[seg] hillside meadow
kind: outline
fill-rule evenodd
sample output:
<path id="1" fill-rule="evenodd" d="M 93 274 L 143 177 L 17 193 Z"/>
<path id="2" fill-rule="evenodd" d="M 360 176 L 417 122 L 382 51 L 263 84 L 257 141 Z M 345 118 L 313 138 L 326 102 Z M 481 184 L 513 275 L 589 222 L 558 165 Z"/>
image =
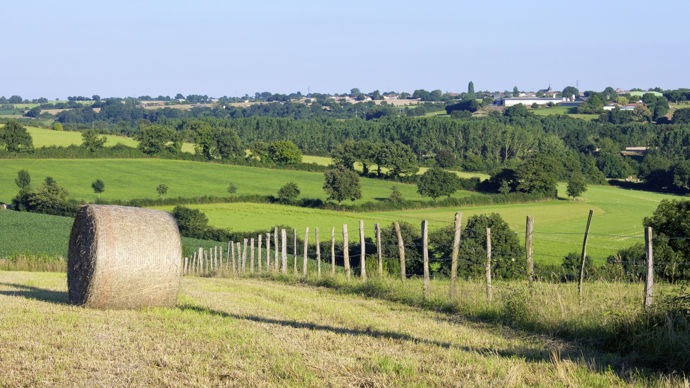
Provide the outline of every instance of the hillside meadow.
<path id="1" fill-rule="evenodd" d="M 403 211 L 347 212 L 304 208 L 271 204 L 238 203 L 186 205 L 206 213 L 211 225 L 238 231 L 249 231 L 265 229 L 275 225 L 289 225 L 303 235 L 305 228 L 310 226 L 313 240 L 313 227 L 319 227 L 322 240 L 330 239 L 331 228 L 336 226 L 336 239 L 342 242 L 342 224 L 348 224 L 351 239 L 356 239 L 359 220 L 365 220 L 366 236 L 373 238 L 375 222 L 387 228 L 393 221 L 406 221 L 419 226 L 422 220 L 427 220 L 431 230 L 451 225 L 456 211 L 463 212 L 463 224 L 471 215 L 494 213 L 500 214 L 523 241 L 526 215 L 535 216 L 534 254 L 536 262 L 559 264 L 564 256 L 571 252 L 580 252 L 588 211 L 594 210 L 588 245 L 588 253 L 597 264 L 603 263 L 608 256 L 614 254 L 620 249 L 643 241 L 642 218 L 651 215 L 661 200 L 680 198 L 671 195 L 622 189 L 614 186 L 595 185 L 588 188 L 581 199 L 574 201 L 565 198 L 532 203 L 401 210 Z M 565 195 L 565 185 L 560 185 L 561 196 Z M 173 207 L 168 206 L 159 209 L 171 211 Z"/>
<path id="2" fill-rule="evenodd" d="M 274 169 L 213 163 L 172 160 L 146 159 L 23 159 L 19 160 L 0 160 L 0 168 L 3 172 L 0 176 L 0 201 L 9 202 L 16 194 L 18 189 L 14 182 L 17 172 L 22 169 L 28 170 L 32 178 L 32 185 L 37 186 L 49 175 L 70 192 L 70 198 L 93 202 L 97 197 L 90 185 L 97 179 L 102 179 L 105 184 L 105 191 L 100 197 L 105 200 L 123 200 L 139 198 L 157 198 L 156 187 L 160 184 L 166 184 L 169 188 L 167 196 L 171 197 L 220 196 L 228 196 L 227 188 L 232 182 L 237 188 L 236 195 L 276 195 L 281 186 L 289 182 L 297 183 L 301 192 L 300 198 L 315 198 L 326 200 L 326 195 L 323 189 L 323 173 L 281 169 Z M 416 191 L 416 185 L 366 178 L 361 178 L 362 199 L 353 202 L 345 201 L 345 203 L 360 203 L 385 199 L 389 196 L 394 185 L 398 186 L 403 196 L 409 200 L 419 200 L 423 199 Z M 478 194 L 459 190 L 454 196 L 459 197 Z"/>
<path id="3" fill-rule="evenodd" d="M 394 302 L 341 293 L 318 287 L 292 285 L 255 279 L 184 278 L 176 307 L 118 311 L 89 309 L 68 305 L 65 273 L 0 272 L 0 346 L 3 350 L 0 378 L 6 385 L 89 385 L 96 381 L 107 381 L 114 385 L 215 386 L 454 386 L 459 384 L 473 386 L 613 386 L 659 384 L 664 385 L 683 384 L 682 378 L 643 372 L 625 365 L 625 357 L 618 354 L 604 353 L 544 335 L 529 334 L 496 324 L 483 323 L 460 316 L 425 310 Z"/>
<path id="4" fill-rule="evenodd" d="M 42 128 L 26 126 L 28 133 L 32 136 L 34 147 L 62 146 L 64 147 L 72 145 L 81 145 L 82 141 L 81 132 L 71 131 L 58 131 Z M 139 143 L 130 137 L 110 135 L 99 135 L 108 138 L 104 146 L 111 147 L 117 144 L 122 144 L 131 147 L 136 147 Z M 194 145 L 190 143 L 184 143 L 182 147 L 182 151 L 187 152 L 194 153 Z"/>

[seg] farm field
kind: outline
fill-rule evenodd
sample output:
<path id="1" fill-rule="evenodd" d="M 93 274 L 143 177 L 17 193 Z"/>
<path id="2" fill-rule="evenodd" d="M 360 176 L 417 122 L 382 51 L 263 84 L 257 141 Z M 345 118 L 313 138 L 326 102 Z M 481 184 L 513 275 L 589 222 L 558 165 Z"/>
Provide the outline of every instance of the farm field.
<path id="1" fill-rule="evenodd" d="M 324 166 L 332 165 L 332 158 L 325 156 L 303 155 L 303 163 L 311 163 Z M 470 178 L 477 177 L 483 180 L 490 178 L 488 174 L 477 172 L 458 171 L 452 170 L 447 170 L 453 172 L 457 175 L 462 178 Z M 354 168 L 359 171 L 362 171 L 361 163 L 355 162 Z M 418 174 L 422 174 L 430 168 L 427 167 L 420 167 Z M 382 169 L 382 171 L 386 172 L 386 169 Z M 374 167 L 372 170 L 376 168 Z"/>
<path id="2" fill-rule="evenodd" d="M 25 212 L 20 212 L 1 210 L 0 216 L 0 258 L 22 255 L 31 256 L 60 256 L 66 259 L 68 249 L 69 237 L 73 222 L 73 218 Z M 197 247 L 211 247 L 216 243 L 186 237 L 182 237 L 183 248 L 186 254 Z"/>
<path id="3" fill-rule="evenodd" d="M 571 117 L 586 120 L 592 120 L 600 116 L 596 114 L 589 114 L 569 113 L 573 107 L 561 106 L 555 106 L 549 107 L 529 110 L 536 115 L 542 116 L 551 115 L 567 115 Z"/>
<path id="4" fill-rule="evenodd" d="M 553 264 L 559 264 L 564 256 L 571 252 L 579 252 L 589 209 L 595 210 L 588 245 L 588 253 L 597 264 L 603 263 L 607 257 L 620 249 L 643 241 L 642 218 L 651 215 L 661 199 L 676 199 L 681 197 L 664 194 L 627 190 L 612 186 L 590 186 L 583 196 L 583 200 L 573 201 L 564 199 L 522 204 L 490 205 L 449 208 L 414 209 L 401 211 L 357 212 L 343 212 L 268 204 L 241 203 L 185 205 L 200 210 L 206 214 L 211 225 L 239 231 L 250 231 L 269 228 L 275 225 L 287 225 L 298 229 L 298 233 L 303 234 L 305 227 L 319 227 L 322 240 L 330 239 L 331 228 L 336 226 L 336 239 L 342 240 L 342 224 L 347 223 L 351 236 L 356 236 L 359 219 L 365 220 L 367 237 L 374 237 L 373 224 L 378 223 L 386 227 L 396 220 L 409 222 L 417 225 L 424 219 L 428 220 L 431 231 L 452 224 L 455 212 L 463 211 L 463 221 L 475 214 L 499 213 L 523 240 L 526 215 L 535 216 L 534 256 L 537 262 Z M 565 196 L 565 184 L 559 186 L 560 196 Z M 170 211 L 172 206 L 159 208 Z"/>
<path id="5" fill-rule="evenodd" d="M 208 386 L 213 385 L 258 386 L 453 386 L 459 384 L 473 386 L 601 386 L 644 385 L 650 382 L 640 373 L 614 367 L 624 363 L 622 355 L 600 353 L 546 336 L 514 331 L 504 326 L 479 322 L 459 316 L 423 310 L 392 302 L 338 293 L 327 289 L 251 279 L 184 278 L 176 307 L 133 310 L 95 310 L 68 305 L 65 274 L 13 272 L 0 271 L 0 346 L 3 350 L 0 380 L 6 385 L 90 385 L 95 381 L 118 385 Z M 623 286 L 601 308 L 617 303 L 630 292 Z M 681 380 L 662 377 L 660 382 L 682 384 Z M 496 291 L 509 288 L 497 281 Z M 572 294 L 567 292 L 562 296 L 570 301 Z M 565 290 L 550 290 L 562 294 Z"/>
<path id="6" fill-rule="evenodd" d="M 150 159 L 82 159 L 78 160 L 60 159 L 22 159 L 20 160 L 0 160 L 0 168 L 3 172 L 0 176 L 0 201 L 8 202 L 16 195 L 17 189 L 14 180 L 18 171 L 24 169 L 29 171 L 34 186 L 39 185 L 46 176 L 50 176 L 69 191 L 71 198 L 93 201 L 97 198 L 91 187 L 91 183 L 97 179 L 102 179 L 105 184 L 105 192 L 100 195 L 103 200 L 124 200 L 138 198 L 157 198 L 156 187 L 163 182 L 169 187 L 167 197 L 189 197 L 209 195 L 228 197 L 227 188 L 231 182 L 237 187 L 237 195 L 275 195 L 281 186 L 292 181 L 297 183 L 301 192 L 300 198 L 319 198 L 325 200 L 326 195 L 322 188 L 323 184 L 323 173 L 227 165 L 214 163 Z M 392 186 L 397 185 L 404 197 L 409 200 L 423 199 L 416 191 L 416 185 L 365 178 L 361 178 L 362 198 L 353 203 L 361 203 L 386 198 L 390 195 Z M 466 191 L 458 191 L 453 196 L 460 197 L 477 194 Z"/>
<path id="7" fill-rule="evenodd" d="M 49 129 L 28 126 L 25 127 L 33 139 L 33 143 L 35 148 L 46 146 L 61 146 L 80 145 L 82 142 L 81 132 L 71 131 L 56 131 Z M 136 147 L 139 143 L 131 138 L 123 136 L 107 135 L 99 135 L 104 136 L 108 139 L 105 145 L 109 147 L 113 146 L 119 143 L 131 147 Z M 182 147 L 182 151 L 187 152 L 194 153 L 194 145 L 190 143 L 184 143 Z"/>

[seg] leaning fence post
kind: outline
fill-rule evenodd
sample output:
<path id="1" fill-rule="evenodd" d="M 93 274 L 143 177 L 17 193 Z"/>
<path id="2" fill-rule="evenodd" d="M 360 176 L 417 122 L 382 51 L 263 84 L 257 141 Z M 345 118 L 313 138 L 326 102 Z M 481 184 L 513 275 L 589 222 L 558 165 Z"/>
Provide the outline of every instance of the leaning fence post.
<path id="1" fill-rule="evenodd" d="M 487 299 L 490 303 L 492 300 L 492 283 L 491 264 L 492 254 L 491 247 L 492 249 L 491 242 L 491 229 L 486 227 L 486 288 L 486 293 Z"/>
<path id="2" fill-rule="evenodd" d="M 320 278 L 321 274 L 321 260 L 320 245 L 319 232 L 319 228 L 315 226 L 315 239 L 316 249 L 317 269 L 317 277 Z"/>
<path id="3" fill-rule="evenodd" d="M 257 257 L 258 268 L 258 272 L 261 272 L 262 270 L 262 235 L 261 232 L 258 236 L 258 240 Z"/>
<path id="4" fill-rule="evenodd" d="M 403 240 L 399 224 L 396 220 L 394 226 L 397 237 L 400 263 L 401 279 L 404 282 L 406 278 L 405 255 L 405 249 Z"/>
<path id="5" fill-rule="evenodd" d="M 360 276 L 363 281 L 367 281 L 366 266 L 366 253 L 364 233 L 364 221 L 360 219 L 359 224 L 360 250 L 360 265 L 361 269 L 360 272 Z"/>
<path id="6" fill-rule="evenodd" d="M 198 252 L 198 273 L 201 275 L 203 271 L 203 260 L 204 256 L 203 252 L 204 252 L 202 247 L 199 247 Z"/>
<path id="7" fill-rule="evenodd" d="M 308 245 L 309 227 L 306 227 L 305 232 L 304 242 L 303 255 L 303 276 L 305 277 L 307 276 L 308 256 Z"/>
<path id="8" fill-rule="evenodd" d="M 382 255 L 381 234 L 380 226 L 377 222 L 375 225 L 376 242 L 377 246 L 378 272 L 379 277 L 383 277 L 383 266 Z"/>
<path id="9" fill-rule="evenodd" d="M 528 280 L 530 284 L 533 282 L 534 276 L 533 247 L 533 239 L 534 217 L 532 216 L 526 216 L 526 222 L 525 245 L 527 266 L 528 274 Z"/>
<path id="10" fill-rule="evenodd" d="M 589 213 L 584 236 L 583 245 L 580 264 L 580 272 L 578 282 L 578 290 L 579 302 L 582 303 L 583 284 L 585 263 L 586 259 L 586 247 L 588 239 L 588 235 L 591 221 L 593 213 L 593 210 L 590 210 Z"/>
<path id="11" fill-rule="evenodd" d="M 331 240 L 331 275 L 335 275 L 335 227 L 332 227 Z"/>
<path id="12" fill-rule="evenodd" d="M 348 232 L 347 224 L 343 224 L 343 247 L 344 265 L 346 276 L 346 278 L 349 282 L 351 275 L 350 263 L 349 259 Z"/>
<path id="13" fill-rule="evenodd" d="M 451 266 L 450 285 L 449 296 L 451 299 L 456 297 L 456 283 L 458 267 L 458 263 L 459 249 L 461 233 L 461 228 L 462 212 L 456 212 L 455 214 L 453 247 L 452 250 Z"/>
<path id="14" fill-rule="evenodd" d="M 191 271 L 190 271 L 192 275 L 196 274 L 196 269 L 195 265 L 196 261 L 196 252 L 193 252 L 192 258 L 191 261 Z"/>
<path id="15" fill-rule="evenodd" d="M 281 229 L 281 259 L 282 263 L 281 269 L 283 274 L 287 274 L 287 233 L 285 229 Z"/>
<path id="16" fill-rule="evenodd" d="M 653 257 L 652 229 L 652 228 L 648 226 L 645 230 L 645 244 L 646 260 L 647 264 L 646 269 L 646 280 L 644 290 L 644 308 L 648 308 L 652 306 L 653 300 L 653 278 L 654 274 L 653 265 L 654 260 Z"/>
<path id="17" fill-rule="evenodd" d="M 239 273 L 243 272 L 242 263 L 242 254 L 241 243 L 239 242 L 236 243 L 237 261 L 237 272 Z"/>

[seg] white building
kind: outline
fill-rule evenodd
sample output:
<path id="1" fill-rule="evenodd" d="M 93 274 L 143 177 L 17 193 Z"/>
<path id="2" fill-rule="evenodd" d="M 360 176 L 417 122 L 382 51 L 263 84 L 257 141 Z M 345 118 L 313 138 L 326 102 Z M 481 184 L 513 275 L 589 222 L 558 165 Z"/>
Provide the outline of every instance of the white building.
<path id="1" fill-rule="evenodd" d="M 513 106 L 518 104 L 522 104 L 526 106 L 531 106 L 532 104 L 543 105 L 547 105 L 548 103 L 559 104 L 568 100 L 565 98 L 549 98 L 527 97 L 510 97 L 503 99 L 503 103 L 506 107 Z"/>

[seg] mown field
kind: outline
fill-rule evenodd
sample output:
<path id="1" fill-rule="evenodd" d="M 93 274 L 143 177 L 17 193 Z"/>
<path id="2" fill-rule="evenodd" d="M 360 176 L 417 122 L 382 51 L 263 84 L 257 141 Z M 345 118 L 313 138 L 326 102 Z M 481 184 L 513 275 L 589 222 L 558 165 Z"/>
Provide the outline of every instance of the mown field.
<path id="1" fill-rule="evenodd" d="M 35 127 L 25 127 L 33 139 L 33 143 L 35 148 L 46 146 L 61 146 L 80 145 L 82 142 L 81 132 L 67 131 L 56 131 L 48 129 Z M 105 146 L 111 147 L 117 144 L 122 144 L 131 147 L 136 147 L 139 143 L 131 138 L 123 136 L 104 135 L 107 139 Z M 190 143 L 184 143 L 182 147 L 182 151 L 194 153 L 194 146 Z"/>
<path id="2" fill-rule="evenodd" d="M 105 184 L 105 191 L 100 197 L 105 200 L 122 200 L 138 198 L 157 198 L 156 187 L 160 184 L 166 184 L 169 188 L 167 197 L 191 197 L 208 195 L 219 196 L 228 196 L 227 188 L 232 182 L 237 188 L 237 195 L 251 194 L 266 195 L 276 195 L 280 187 L 289 182 L 297 183 L 301 192 L 300 198 L 319 198 L 325 200 L 326 195 L 323 189 L 323 173 L 313 172 L 262 168 L 187 161 L 147 159 L 84 159 L 80 160 L 60 159 L 48 159 L 42 160 L 23 159 L 19 160 L 0 160 L 0 201 L 8 202 L 16 195 L 17 189 L 14 180 L 18 171 L 24 169 L 29 171 L 34 186 L 39 185 L 46 176 L 50 176 L 69 191 L 71 198 L 89 201 L 94 201 L 97 197 L 90 184 L 97 179 L 102 179 Z M 409 200 L 423 199 L 416 191 L 416 185 L 399 183 L 375 179 L 361 178 L 362 198 L 353 203 L 359 203 L 384 199 L 390 195 L 392 186 L 397 185 L 405 198 Z M 475 194 L 465 191 L 459 191 L 453 196 L 460 197 Z"/>
<path id="3" fill-rule="evenodd" d="M 393 302 L 340 293 L 326 289 L 250 279 L 184 278 L 176 307 L 118 311 L 85 309 L 67 304 L 66 281 L 64 273 L 0 272 L 0 341 L 1 355 L 0 381 L 9 386 L 43 385 L 58 386 L 105 383 L 109 385 L 160 386 L 457 386 L 612 386 L 657 384 L 668 385 L 683 384 L 683 378 L 648 373 L 626 366 L 626 356 L 614 353 L 602 353 L 548 336 L 512 330 L 502 325 L 485 323 L 462 316 L 424 310 Z M 629 292 L 625 286 L 614 293 L 601 286 L 607 296 L 605 307 L 625 301 Z M 560 294 L 569 302 L 572 293 L 544 288 L 538 292 L 539 298 Z M 460 289 L 475 289 L 477 284 L 465 283 Z M 558 304 L 551 303 L 555 316 L 559 316 Z M 566 303 L 561 309 L 582 309 Z M 496 290 L 508 290 L 500 282 Z"/>
<path id="4" fill-rule="evenodd" d="M 343 212 L 268 204 L 239 203 L 188 205 L 205 213 L 211 225 L 239 231 L 249 231 L 265 229 L 275 225 L 287 225 L 298 229 L 298 233 L 303 234 L 306 227 L 319 227 L 322 240 L 330 239 L 331 228 L 335 226 L 337 240 L 342 241 L 342 224 L 348 224 L 351 239 L 356 238 L 359 219 L 365 220 L 366 236 L 373 237 L 374 222 L 388 227 L 393 221 L 405 221 L 418 225 L 423 220 L 428 220 L 432 230 L 452 224 L 455 212 L 463 211 L 463 222 L 472 215 L 494 213 L 500 214 L 523 240 L 526 215 L 535 216 L 535 235 L 534 246 L 535 260 L 542 263 L 559 264 L 564 256 L 571 252 L 580 252 L 588 212 L 591 208 L 594 212 L 588 244 L 588 253 L 596 263 L 602 264 L 609 255 L 615 254 L 617 250 L 643 241 L 642 218 L 651 215 L 661 200 L 680 198 L 670 195 L 621 189 L 613 186 L 590 186 L 583 196 L 582 200 L 574 201 L 563 199 L 532 203 L 421 209 L 398 211 L 360 212 Z M 560 191 L 564 197 L 565 186 L 561 184 Z M 170 211 L 172 206 L 160 208 Z"/>

